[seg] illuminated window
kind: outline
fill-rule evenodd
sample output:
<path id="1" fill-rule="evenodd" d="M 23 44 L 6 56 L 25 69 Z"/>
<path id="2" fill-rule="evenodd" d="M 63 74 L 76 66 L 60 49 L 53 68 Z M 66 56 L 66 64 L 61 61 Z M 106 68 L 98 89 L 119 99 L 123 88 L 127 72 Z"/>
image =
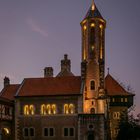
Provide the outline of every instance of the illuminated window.
<path id="1" fill-rule="evenodd" d="M 34 105 L 30 105 L 30 109 L 29 107 L 30 111 L 30 115 L 34 115 L 35 111 L 35 109 Z"/>
<path id="2" fill-rule="evenodd" d="M 24 108 L 24 115 L 34 115 L 35 113 L 35 109 L 34 105 L 25 105 Z"/>
<path id="3" fill-rule="evenodd" d="M 74 114 L 75 110 L 75 108 L 73 104 L 70 104 L 69 107 L 69 112 L 70 114 Z"/>
<path id="4" fill-rule="evenodd" d="M 84 30 L 88 29 L 87 28 L 85 24 L 84 26 Z"/>
<path id="5" fill-rule="evenodd" d="M 101 23 L 99 27 L 102 29 L 103 27 L 103 25 Z"/>
<path id="6" fill-rule="evenodd" d="M 65 104 L 64 107 L 64 114 L 69 114 L 69 108 L 68 104 Z"/>
<path id="7" fill-rule="evenodd" d="M 123 98 L 121 98 L 121 102 L 123 102 Z"/>
<path id="8" fill-rule="evenodd" d="M 51 105 L 49 103 L 46 107 L 47 110 L 47 114 L 51 114 Z"/>
<path id="9" fill-rule="evenodd" d="M 3 128 L 5 135 L 9 135 L 10 133 L 10 132 L 9 128 Z"/>
<path id="10" fill-rule="evenodd" d="M 90 88 L 91 90 L 95 90 L 95 81 L 93 79 L 90 83 Z"/>
<path id="11" fill-rule="evenodd" d="M 64 114 L 74 114 L 75 112 L 75 106 L 72 104 L 64 104 Z"/>
<path id="12" fill-rule="evenodd" d="M 125 102 L 128 102 L 128 100 L 129 99 L 125 98 Z"/>
<path id="13" fill-rule="evenodd" d="M 30 106 L 26 105 L 24 107 L 24 115 L 29 115 L 29 107 Z"/>
<path id="14" fill-rule="evenodd" d="M 46 115 L 46 105 L 44 104 L 42 105 L 41 106 L 41 115 Z"/>
<path id="15" fill-rule="evenodd" d="M 48 115 L 52 114 L 56 114 L 57 112 L 57 108 L 56 104 L 51 104 L 53 105 L 49 104 L 46 104 L 48 105 L 43 104 L 42 106 L 41 104 L 41 114 L 43 115 L 50 114 Z"/>
<path id="16" fill-rule="evenodd" d="M 56 114 L 57 109 L 55 104 L 53 104 L 52 107 L 52 114 Z"/>
<path id="17" fill-rule="evenodd" d="M 115 98 L 112 98 L 112 102 L 115 102 Z"/>
<path id="18" fill-rule="evenodd" d="M 100 47 L 100 59 L 103 59 L 103 49 L 104 48 Z"/>
<path id="19" fill-rule="evenodd" d="M 93 23 L 91 23 L 91 27 L 95 27 L 95 24 Z"/>
<path id="20" fill-rule="evenodd" d="M 113 119 L 120 119 L 120 112 L 113 112 Z"/>

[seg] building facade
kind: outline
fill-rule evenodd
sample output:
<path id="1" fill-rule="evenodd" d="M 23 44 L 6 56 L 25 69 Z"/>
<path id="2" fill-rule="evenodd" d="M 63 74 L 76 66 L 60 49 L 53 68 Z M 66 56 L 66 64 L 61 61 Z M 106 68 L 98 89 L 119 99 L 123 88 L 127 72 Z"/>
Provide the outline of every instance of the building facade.
<path id="1" fill-rule="evenodd" d="M 106 21 L 105 21 L 93 1 L 85 17 L 81 22 L 82 40 L 82 48 L 81 71 L 81 76 L 75 76 L 71 71 L 71 62 L 68 58 L 67 54 L 64 55 L 64 59 L 61 60 L 61 70 L 55 77 L 53 74 L 53 67 L 46 67 L 44 70 L 44 77 L 34 78 L 25 78 L 20 85 L 12 85 L 7 77 L 4 80 L 4 88 L 1 92 L 0 97 L 0 112 L 3 113 L 2 108 L 4 103 L 10 107 L 9 119 L 5 120 L 1 119 L 0 123 L 1 137 L 2 140 L 7 140 L 8 137 L 11 140 L 44 140 L 48 139 L 59 140 L 108 140 L 110 139 L 115 140 L 117 134 L 119 129 L 118 124 L 122 113 L 126 112 L 129 107 L 133 105 L 133 97 L 134 95 L 128 92 L 109 74 L 105 78 L 105 35 Z M 7 135 L 3 133 L 8 132 Z M 6 116 L 6 111 L 4 113 Z"/>

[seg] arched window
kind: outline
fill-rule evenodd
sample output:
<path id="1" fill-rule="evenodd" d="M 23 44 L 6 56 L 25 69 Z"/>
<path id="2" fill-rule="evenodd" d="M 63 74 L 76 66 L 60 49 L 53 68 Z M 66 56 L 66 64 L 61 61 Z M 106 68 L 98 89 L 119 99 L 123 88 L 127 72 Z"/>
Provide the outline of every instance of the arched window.
<path id="1" fill-rule="evenodd" d="M 26 105 L 24 107 L 24 115 L 29 115 L 29 107 L 30 106 Z"/>
<path id="2" fill-rule="evenodd" d="M 49 104 L 46 106 L 47 114 L 51 114 L 51 105 Z"/>
<path id="3" fill-rule="evenodd" d="M 42 115 L 46 115 L 46 108 L 45 104 L 42 104 L 41 107 L 41 113 Z"/>
<path id="4" fill-rule="evenodd" d="M 64 104 L 64 114 L 69 114 L 69 108 L 68 104 Z"/>
<path id="5" fill-rule="evenodd" d="M 52 107 L 52 114 L 56 114 L 57 111 L 56 104 L 53 104 Z"/>
<path id="6" fill-rule="evenodd" d="M 10 129 L 8 128 L 3 128 L 3 131 L 5 135 L 9 135 L 10 133 Z"/>
<path id="7" fill-rule="evenodd" d="M 95 109 L 93 108 L 91 108 L 90 111 L 91 114 L 95 114 Z"/>
<path id="8" fill-rule="evenodd" d="M 29 107 L 30 111 L 30 115 L 34 115 L 35 113 L 35 109 L 34 105 L 30 105 L 30 109 Z"/>
<path id="9" fill-rule="evenodd" d="M 95 24 L 93 22 L 91 25 L 90 38 L 90 42 L 91 46 L 95 44 Z"/>
<path id="10" fill-rule="evenodd" d="M 120 119 L 120 114 L 121 116 L 120 112 L 113 112 L 113 119 L 117 119 L 115 120 Z"/>
<path id="11" fill-rule="evenodd" d="M 95 90 L 95 81 L 93 80 L 91 81 L 90 82 L 90 88 L 91 90 Z"/>
<path id="12" fill-rule="evenodd" d="M 70 104 L 69 107 L 69 112 L 70 114 L 74 114 L 75 112 L 75 106 L 72 104 Z"/>

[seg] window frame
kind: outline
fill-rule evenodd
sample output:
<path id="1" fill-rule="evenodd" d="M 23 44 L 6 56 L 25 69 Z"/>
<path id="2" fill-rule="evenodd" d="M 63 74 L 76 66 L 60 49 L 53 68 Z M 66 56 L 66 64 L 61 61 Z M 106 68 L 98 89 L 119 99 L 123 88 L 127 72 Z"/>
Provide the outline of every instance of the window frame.
<path id="1" fill-rule="evenodd" d="M 73 127 L 63 127 L 63 137 L 68 138 L 69 137 L 70 138 L 74 138 L 75 136 L 75 128 Z M 73 132 L 73 135 L 71 137 L 70 133 L 72 132 L 70 132 L 72 128 Z M 67 131 L 68 135 L 65 135 L 65 128 Z"/>
<path id="2" fill-rule="evenodd" d="M 53 127 L 44 127 L 42 130 L 42 136 L 46 138 L 49 137 L 53 138 L 54 136 L 55 138 L 55 128 Z M 48 135 L 45 135 L 45 129 L 47 129 L 48 133 Z M 51 128 L 53 131 L 53 135 L 51 135 Z"/>
<path id="3" fill-rule="evenodd" d="M 121 114 L 119 111 L 115 112 L 117 111 L 113 112 L 113 119 L 116 120 L 120 120 Z"/>
<path id="4" fill-rule="evenodd" d="M 95 91 L 96 91 L 96 83 L 94 79 L 93 79 L 91 80 L 90 81 L 90 90 Z"/>

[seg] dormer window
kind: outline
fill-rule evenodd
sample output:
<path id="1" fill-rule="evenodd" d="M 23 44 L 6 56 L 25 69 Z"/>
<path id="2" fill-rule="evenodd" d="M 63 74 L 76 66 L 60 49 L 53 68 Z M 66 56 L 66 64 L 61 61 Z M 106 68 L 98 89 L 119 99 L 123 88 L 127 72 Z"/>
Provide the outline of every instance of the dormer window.
<path id="1" fill-rule="evenodd" d="M 95 90 L 95 81 L 93 80 L 91 81 L 90 82 L 90 88 L 91 90 Z"/>

